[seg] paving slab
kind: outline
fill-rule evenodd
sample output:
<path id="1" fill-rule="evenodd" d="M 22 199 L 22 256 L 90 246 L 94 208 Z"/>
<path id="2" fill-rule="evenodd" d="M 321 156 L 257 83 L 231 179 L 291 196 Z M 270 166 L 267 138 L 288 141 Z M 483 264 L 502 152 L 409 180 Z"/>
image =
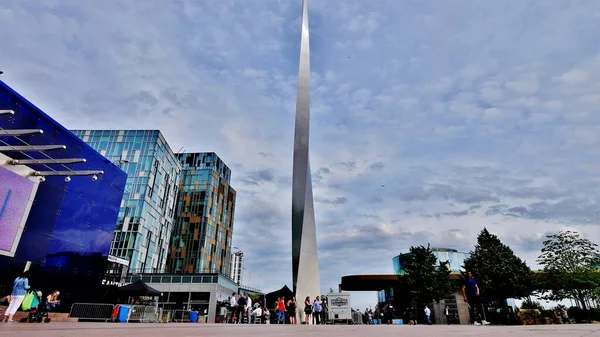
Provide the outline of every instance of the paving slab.
<path id="1" fill-rule="evenodd" d="M 502 336 L 519 337 L 542 336 L 546 337 L 593 336 L 600 336 L 600 325 L 585 324 L 577 325 L 506 326 L 462 326 L 458 325 L 450 326 L 439 325 L 427 326 L 423 325 L 413 326 L 392 326 L 384 325 L 374 326 L 358 325 L 354 326 L 334 325 L 323 326 L 283 325 L 237 325 L 215 324 L 141 324 L 129 323 L 125 324 L 113 323 L 60 323 L 39 324 L 5 323 L 0 324 L 0 336 L 24 336 L 63 337 L 86 336 L 94 337 L 133 336 L 151 337 L 156 336 L 178 337 L 197 336 L 239 337 L 260 336 L 275 336 L 279 337 L 294 336 L 326 337 L 341 336 L 346 337 L 413 336 L 417 337 L 432 336 L 459 336 L 463 337 L 478 336 Z"/>

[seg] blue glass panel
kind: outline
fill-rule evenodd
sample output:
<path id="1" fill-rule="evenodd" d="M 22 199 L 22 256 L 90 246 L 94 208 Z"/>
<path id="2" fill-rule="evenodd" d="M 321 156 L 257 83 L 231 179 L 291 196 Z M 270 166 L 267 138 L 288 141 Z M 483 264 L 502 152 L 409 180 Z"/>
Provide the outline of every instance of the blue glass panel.
<path id="1" fill-rule="evenodd" d="M 15 271 L 23 270 L 26 261 L 31 261 L 33 274 L 31 281 L 45 293 L 56 288 L 61 290 L 63 302 L 68 310 L 68 302 L 103 295 L 92 288 L 100 286 L 100 281 L 105 270 L 109 250 L 126 181 L 126 174 L 112 163 L 5 84 L 0 80 L 0 109 L 10 109 L 15 111 L 15 116 L 0 116 L 0 128 L 9 129 L 41 129 L 45 132 L 40 135 L 23 136 L 19 139 L 4 137 L 1 141 L 13 145 L 24 145 L 23 141 L 32 145 L 66 145 L 66 150 L 53 151 L 48 153 L 30 153 L 26 155 L 12 152 L 8 154 L 15 159 L 34 158 L 84 158 L 87 162 L 73 165 L 52 165 L 54 170 L 103 170 L 104 174 L 98 176 L 98 180 L 94 181 L 89 177 L 72 177 L 71 182 L 66 182 L 64 177 L 47 177 L 45 182 L 40 183 L 18 247 L 14 257 L 0 257 L 0 284 L 10 284 Z M 32 164 L 31 169 L 45 171 L 49 168 Z M 3 288 L 0 292 L 5 293 Z"/>

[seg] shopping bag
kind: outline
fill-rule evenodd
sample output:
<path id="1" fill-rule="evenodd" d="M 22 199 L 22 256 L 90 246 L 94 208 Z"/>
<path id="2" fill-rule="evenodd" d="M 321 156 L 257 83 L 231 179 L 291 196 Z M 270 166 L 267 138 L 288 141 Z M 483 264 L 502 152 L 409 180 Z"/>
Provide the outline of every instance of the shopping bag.
<path id="1" fill-rule="evenodd" d="M 40 303 L 40 297 L 39 297 L 36 295 L 34 295 L 32 300 L 30 304 L 30 309 L 34 309 L 38 308 L 38 307 Z"/>
<path id="2" fill-rule="evenodd" d="M 32 292 L 30 292 L 25 295 L 25 296 L 22 303 L 21 308 L 23 311 L 27 311 L 31 309 L 31 305 L 35 297 L 35 294 Z"/>

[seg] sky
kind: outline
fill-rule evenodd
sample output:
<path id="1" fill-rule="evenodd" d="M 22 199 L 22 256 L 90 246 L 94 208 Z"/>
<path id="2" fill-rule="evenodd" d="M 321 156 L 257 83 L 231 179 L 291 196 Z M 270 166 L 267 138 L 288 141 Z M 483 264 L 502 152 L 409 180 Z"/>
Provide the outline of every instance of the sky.
<path id="1" fill-rule="evenodd" d="M 600 1 L 325 0 L 312 0 L 309 4 L 311 39 L 311 112 L 310 157 L 313 179 L 322 290 L 336 289 L 343 275 L 393 272 L 392 257 L 419 244 L 471 251 L 483 226 L 496 234 L 534 269 L 544 236 L 565 229 L 577 230 L 596 243 L 600 240 L 598 192 L 600 185 L 600 45 L 596 42 L 600 24 Z M 0 68 L 3 80 L 69 129 L 160 129 L 174 150 L 215 151 L 232 170 L 232 186 L 238 191 L 234 227 L 234 245 L 245 252 L 246 271 L 244 283 L 270 292 L 291 283 L 291 187 L 294 118 L 299 52 L 301 0 L 110 0 L 99 6 L 96 1 L 8 0 L 0 1 Z M 375 293 L 352 293 L 353 306 L 362 308 L 376 303 Z"/>

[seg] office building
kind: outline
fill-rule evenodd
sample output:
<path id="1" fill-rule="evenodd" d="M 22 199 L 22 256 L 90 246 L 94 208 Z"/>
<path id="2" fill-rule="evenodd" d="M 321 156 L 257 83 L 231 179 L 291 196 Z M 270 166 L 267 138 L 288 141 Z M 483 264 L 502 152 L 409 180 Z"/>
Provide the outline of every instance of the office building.
<path id="1" fill-rule="evenodd" d="M 128 174 L 127 183 L 113 237 L 109 256 L 110 262 L 106 278 L 110 282 L 120 282 L 127 273 L 159 273 L 164 271 L 171 234 L 173 229 L 174 215 L 181 165 L 159 130 L 74 130 L 75 134 L 109 160 L 117 165 Z"/>
<path id="2" fill-rule="evenodd" d="M 58 309 L 68 310 L 73 302 L 99 302 L 103 296 L 101 281 L 107 266 L 107 259 L 126 181 L 126 174 L 120 169 L 7 85 L 0 80 L 0 294 L 10 294 L 14 278 L 28 266 L 32 273 L 30 284 L 46 294 L 55 289 L 61 289 L 62 304 Z"/>
<path id="3" fill-rule="evenodd" d="M 241 286 L 242 284 L 243 268 L 244 270 L 243 263 L 244 256 L 243 252 L 239 251 L 234 253 L 231 256 L 231 277 L 235 283 L 236 283 Z"/>
<path id="4" fill-rule="evenodd" d="M 215 153 L 185 153 L 178 155 L 182 168 L 176 213 L 176 220 L 171 241 L 167 271 L 171 273 L 216 273 L 231 277 L 231 243 L 235 208 L 236 192 L 230 185 L 231 171 Z"/>

